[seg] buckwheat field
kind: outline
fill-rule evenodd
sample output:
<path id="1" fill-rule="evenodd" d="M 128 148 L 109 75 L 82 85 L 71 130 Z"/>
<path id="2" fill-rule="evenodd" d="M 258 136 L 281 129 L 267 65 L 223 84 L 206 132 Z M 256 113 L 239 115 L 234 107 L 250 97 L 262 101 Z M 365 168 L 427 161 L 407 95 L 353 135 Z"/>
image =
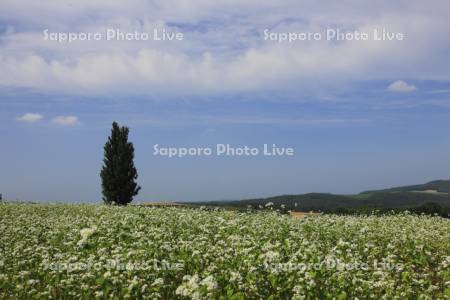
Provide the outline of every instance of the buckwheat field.
<path id="1" fill-rule="evenodd" d="M 102 205 L 68 205 L 20 204 L 2 203 L 0 207 L 0 297 L 24 299 L 43 298 L 87 299 L 91 298 L 168 299 L 436 299 L 450 299 L 450 220 L 437 217 L 417 216 L 407 214 L 365 217 L 324 215 L 299 219 L 272 212 L 242 212 L 171 207 L 110 207 Z"/>

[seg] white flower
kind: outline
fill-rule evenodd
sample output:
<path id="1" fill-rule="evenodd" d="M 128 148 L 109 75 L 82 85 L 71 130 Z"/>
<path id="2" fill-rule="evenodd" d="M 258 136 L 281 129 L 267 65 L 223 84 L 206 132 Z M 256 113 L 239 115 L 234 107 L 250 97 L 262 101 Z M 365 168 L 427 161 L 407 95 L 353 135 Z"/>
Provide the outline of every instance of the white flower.
<path id="1" fill-rule="evenodd" d="M 159 286 L 164 284 L 164 279 L 162 278 L 157 278 L 152 284 L 152 286 Z"/>
<path id="2" fill-rule="evenodd" d="M 217 288 L 217 283 L 212 275 L 209 276 L 205 278 L 201 281 L 201 285 L 206 286 L 208 292 L 210 292 Z"/>
<path id="3" fill-rule="evenodd" d="M 269 251 L 265 253 L 261 255 L 261 256 L 266 264 L 267 263 L 275 261 L 279 258 L 280 254 L 277 252 L 273 251 Z"/>
<path id="4" fill-rule="evenodd" d="M 81 240 L 80 239 L 77 243 L 78 246 L 82 248 L 83 247 L 88 244 L 87 243 L 89 238 L 90 237 L 96 232 L 97 228 L 96 226 L 89 228 L 84 228 L 80 230 Z"/>
<path id="5" fill-rule="evenodd" d="M 197 274 L 193 275 L 194 276 L 186 275 L 182 278 L 184 282 L 177 288 L 176 293 L 178 295 L 185 296 L 185 297 L 189 296 L 194 299 L 194 296 L 199 288 L 199 278 Z"/>
<path id="6" fill-rule="evenodd" d="M 96 290 L 95 295 L 97 298 L 102 298 L 104 294 L 103 291 L 97 291 Z"/>
<path id="7" fill-rule="evenodd" d="M 38 280 L 31 279 L 27 281 L 27 283 L 28 285 L 32 285 L 39 282 L 39 280 Z"/>
<path id="8" fill-rule="evenodd" d="M 230 281 L 233 282 L 240 282 L 242 279 L 242 277 L 239 272 L 237 272 L 231 271 L 230 273 L 231 277 L 230 275 Z"/>
<path id="9" fill-rule="evenodd" d="M 84 228 L 80 230 L 80 234 L 82 238 L 82 239 L 86 240 L 95 233 L 97 228 L 95 227 L 91 227 L 93 228 Z"/>

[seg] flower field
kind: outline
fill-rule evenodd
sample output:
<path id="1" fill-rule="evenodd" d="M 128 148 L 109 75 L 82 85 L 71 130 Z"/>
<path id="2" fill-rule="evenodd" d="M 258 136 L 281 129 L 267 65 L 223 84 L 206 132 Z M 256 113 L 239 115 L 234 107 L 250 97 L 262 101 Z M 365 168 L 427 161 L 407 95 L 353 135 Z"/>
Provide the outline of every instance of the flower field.
<path id="1" fill-rule="evenodd" d="M 77 205 L 21 204 L 1 203 L 0 211 L 0 298 L 85 298 L 235 299 L 450 299 L 450 220 L 434 217 L 403 215 L 359 217 L 347 216 L 319 216 L 299 219 L 271 212 L 242 212 L 171 207 L 109 207 L 101 205 Z"/>

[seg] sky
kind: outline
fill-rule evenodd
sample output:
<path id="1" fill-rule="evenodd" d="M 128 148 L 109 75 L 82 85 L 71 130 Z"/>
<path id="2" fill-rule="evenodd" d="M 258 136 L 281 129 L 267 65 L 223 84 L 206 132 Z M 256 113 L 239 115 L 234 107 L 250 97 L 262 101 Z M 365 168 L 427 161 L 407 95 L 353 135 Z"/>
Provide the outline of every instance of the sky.
<path id="1" fill-rule="evenodd" d="M 134 201 L 189 201 L 226 200 L 312 192 L 348 193 L 450 178 L 450 4 L 446 0 L 426 1 L 321 1 L 153 0 L 108 1 L 104 0 L 53 1 L 1 0 L 0 5 L 0 191 L 5 199 L 16 200 L 62 202 L 101 202 L 100 172 L 104 146 L 114 120 L 130 128 L 130 140 L 135 146 L 135 162 L 139 175 L 138 182 L 142 189 Z M 153 154 L 155 143 L 162 147 L 214 147 L 218 144 L 262 149 L 264 144 L 294 149 L 294 156 L 203 156 L 167 157 Z M 130 34 L 130 39 L 106 38 L 109 30 Z M 384 40 L 376 40 L 374 30 L 385 32 Z M 320 34 L 320 38 L 301 39 L 308 34 Z M 342 36 L 328 38 L 327 33 L 338 32 Z M 73 36 L 73 41 L 63 40 L 64 34 Z M 368 39 L 358 38 L 358 34 L 367 33 Z M 93 36 L 90 40 L 81 40 L 89 33 Z M 292 40 L 281 40 L 290 33 Z M 182 38 L 168 40 L 180 33 Z"/>

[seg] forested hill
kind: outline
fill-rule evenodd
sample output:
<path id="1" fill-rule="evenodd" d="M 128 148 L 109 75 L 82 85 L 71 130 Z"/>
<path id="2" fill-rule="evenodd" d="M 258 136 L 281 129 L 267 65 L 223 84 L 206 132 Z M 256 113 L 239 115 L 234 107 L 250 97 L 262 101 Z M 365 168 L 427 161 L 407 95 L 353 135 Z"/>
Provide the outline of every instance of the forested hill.
<path id="1" fill-rule="evenodd" d="M 255 208 L 269 206 L 295 211 L 334 211 L 344 209 L 402 209 L 413 208 L 432 203 L 444 208 L 450 208 L 450 180 L 438 180 L 424 184 L 370 191 L 366 191 L 359 194 L 351 195 L 338 195 L 326 193 L 312 193 L 297 195 L 284 195 L 272 197 L 231 201 L 198 202 L 197 204 L 212 206 L 233 207 L 251 207 Z"/>
<path id="2" fill-rule="evenodd" d="M 392 192 L 397 192 L 420 191 L 434 191 L 442 193 L 450 193 L 450 180 L 437 180 L 435 181 L 431 181 L 427 183 L 423 184 L 398 187 L 396 187 L 387 189 L 370 191 L 366 191 L 361 194 L 368 193 Z"/>

